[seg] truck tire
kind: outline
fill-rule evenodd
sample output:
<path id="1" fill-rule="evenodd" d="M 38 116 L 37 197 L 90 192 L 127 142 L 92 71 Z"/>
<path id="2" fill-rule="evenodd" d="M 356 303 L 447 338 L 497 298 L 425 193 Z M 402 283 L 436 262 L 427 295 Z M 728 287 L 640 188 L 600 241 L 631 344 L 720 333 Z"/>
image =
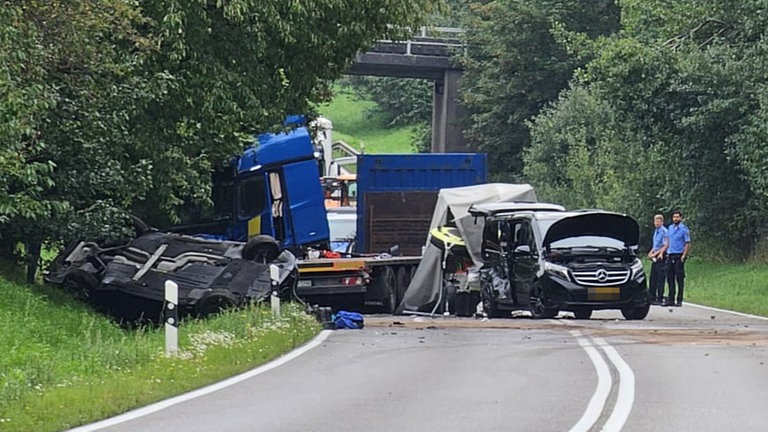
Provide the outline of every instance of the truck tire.
<path id="1" fill-rule="evenodd" d="M 232 308 L 238 305 L 238 300 L 236 296 L 229 291 L 221 289 L 214 289 L 203 295 L 203 297 L 198 300 L 194 307 L 194 313 L 196 317 L 203 318 L 221 313 L 223 310 Z"/>
<path id="2" fill-rule="evenodd" d="M 400 267 L 397 271 L 397 291 L 396 289 L 397 295 L 396 302 L 398 306 L 402 300 L 411 280 L 410 270 L 406 267 Z"/>
<path id="3" fill-rule="evenodd" d="M 373 291 L 382 295 L 382 309 L 381 307 L 382 313 L 393 314 L 398 306 L 397 301 L 397 294 L 396 289 L 397 282 L 394 270 L 390 266 L 385 266 L 375 274 L 372 284 Z"/>
<path id="4" fill-rule="evenodd" d="M 275 260 L 281 252 L 280 244 L 272 237 L 267 235 L 258 235 L 249 239 L 244 247 L 243 246 L 242 255 L 243 259 L 254 261 L 265 264 Z"/>

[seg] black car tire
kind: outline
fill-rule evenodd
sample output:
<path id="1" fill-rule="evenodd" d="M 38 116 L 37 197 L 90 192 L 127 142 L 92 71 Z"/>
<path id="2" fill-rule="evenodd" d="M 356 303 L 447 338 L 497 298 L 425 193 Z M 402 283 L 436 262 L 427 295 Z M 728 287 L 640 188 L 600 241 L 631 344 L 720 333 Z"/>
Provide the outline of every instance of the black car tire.
<path id="1" fill-rule="evenodd" d="M 502 317 L 502 313 L 498 308 L 498 306 L 492 294 L 486 289 L 481 290 L 481 299 L 483 311 L 488 318 L 498 318 Z"/>
<path id="2" fill-rule="evenodd" d="M 93 304 L 96 291 L 100 283 L 96 276 L 81 269 L 76 269 L 65 277 L 63 283 L 63 288 L 68 292 L 74 295 L 77 299 L 89 304 Z"/>
<path id="3" fill-rule="evenodd" d="M 646 306 L 635 308 L 622 308 L 621 312 L 624 318 L 628 320 L 640 320 L 645 319 L 649 312 L 650 308 L 650 304 L 644 305 Z"/>
<path id="4" fill-rule="evenodd" d="M 275 260 L 281 252 L 280 244 L 272 237 L 267 235 L 258 235 L 249 239 L 244 247 L 243 246 L 242 255 L 243 259 L 254 261 L 265 264 Z"/>
<path id="5" fill-rule="evenodd" d="M 547 307 L 542 296 L 541 288 L 533 288 L 531 293 L 530 300 L 530 310 L 531 314 L 534 319 L 539 319 L 554 318 L 560 311 L 556 308 Z"/>
<path id="6" fill-rule="evenodd" d="M 221 313 L 223 310 L 235 307 L 238 303 L 237 297 L 229 291 L 221 289 L 215 289 L 208 292 L 201 298 L 197 302 L 194 307 L 194 312 L 195 316 L 202 318 Z"/>
<path id="7" fill-rule="evenodd" d="M 576 320 L 586 320 L 591 318 L 593 311 L 594 310 L 590 309 L 584 308 L 586 309 L 578 309 L 573 311 Z"/>

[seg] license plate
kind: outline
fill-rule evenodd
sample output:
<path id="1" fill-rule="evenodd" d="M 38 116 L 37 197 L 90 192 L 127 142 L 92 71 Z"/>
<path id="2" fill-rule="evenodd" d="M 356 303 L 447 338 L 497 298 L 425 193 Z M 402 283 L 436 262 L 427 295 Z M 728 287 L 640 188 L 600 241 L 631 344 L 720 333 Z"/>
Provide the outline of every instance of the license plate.
<path id="1" fill-rule="evenodd" d="M 588 287 L 588 300 L 603 301 L 620 300 L 620 287 Z"/>
<path id="2" fill-rule="evenodd" d="M 312 281 L 310 280 L 299 280 L 297 284 L 297 287 L 311 287 L 312 285 Z"/>

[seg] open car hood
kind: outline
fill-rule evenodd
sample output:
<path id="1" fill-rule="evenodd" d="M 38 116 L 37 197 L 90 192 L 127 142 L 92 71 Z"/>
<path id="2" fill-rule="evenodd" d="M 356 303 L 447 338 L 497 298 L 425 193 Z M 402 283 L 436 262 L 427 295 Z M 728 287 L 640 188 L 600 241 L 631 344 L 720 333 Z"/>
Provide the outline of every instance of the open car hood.
<path id="1" fill-rule="evenodd" d="M 562 218 L 550 226 L 544 237 L 543 244 L 547 246 L 556 241 L 568 238 L 582 236 L 598 236 L 614 238 L 630 246 L 637 246 L 639 241 L 639 225 L 632 217 L 622 214 L 606 212 L 589 212 Z"/>

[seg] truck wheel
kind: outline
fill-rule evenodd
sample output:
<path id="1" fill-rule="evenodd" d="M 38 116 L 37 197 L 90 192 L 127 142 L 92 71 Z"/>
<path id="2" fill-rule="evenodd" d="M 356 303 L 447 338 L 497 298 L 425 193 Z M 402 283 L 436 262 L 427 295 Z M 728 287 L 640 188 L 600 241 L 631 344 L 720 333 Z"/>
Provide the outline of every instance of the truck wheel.
<path id="1" fill-rule="evenodd" d="M 238 303 L 237 297 L 229 291 L 221 289 L 214 289 L 205 294 L 203 297 L 198 300 L 194 307 L 194 312 L 195 316 L 202 318 L 221 313 L 223 310 L 235 307 Z"/>
<path id="2" fill-rule="evenodd" d="M 649 314 L 650 304 L 645 305 L 645 306 L 637 308 L 624 308 L 620 310 L 624 318 L 628 320 L 640 320 L 644 319 Z"/>
<path id="3" fill-rule="evenodd" d="M 395 273 L 391 267 L 386 266 L 374 276 L 373 285 L 374 292 L 379 293 L 382 297 L 382 312 L 384 313 L 393 314 L 398 306 L 396 288 L 397 282 Z"/>
<path id="4" fill-rule="evenodd" d="M 250 260 L 265 264 L 275 260 L 279 255 L 281 251 L 279 243 L 272 237 L 267 235 L 258 235 L 249 239 L 244 247 L 243 246 L 242 255 L 243 259 Z"/>
<path id="5" fill-rule="evenodd" d="M 409 269 L 405 267 L 400 267 L 397 271 L 397 294 L 396 303 L 399 304 L 402 300 L 411 280 Z"/>

